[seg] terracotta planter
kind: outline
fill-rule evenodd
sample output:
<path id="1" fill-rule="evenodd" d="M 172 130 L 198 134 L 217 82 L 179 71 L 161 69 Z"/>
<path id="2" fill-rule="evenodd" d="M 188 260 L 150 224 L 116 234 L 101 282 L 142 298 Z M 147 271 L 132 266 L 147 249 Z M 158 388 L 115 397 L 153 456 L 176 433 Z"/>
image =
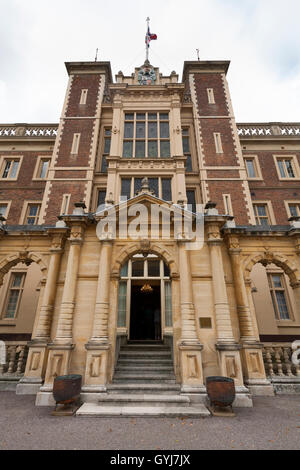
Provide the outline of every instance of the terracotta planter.
<path id="1" fill-rule="evenodd" d="M 206 384 L 207 392 L 210 402 L 210 406 L 217 406 L 222 407 L 231 406 L 235 398 L 235 387 L 233 378 L 218 376 L 206 377 Z"/>

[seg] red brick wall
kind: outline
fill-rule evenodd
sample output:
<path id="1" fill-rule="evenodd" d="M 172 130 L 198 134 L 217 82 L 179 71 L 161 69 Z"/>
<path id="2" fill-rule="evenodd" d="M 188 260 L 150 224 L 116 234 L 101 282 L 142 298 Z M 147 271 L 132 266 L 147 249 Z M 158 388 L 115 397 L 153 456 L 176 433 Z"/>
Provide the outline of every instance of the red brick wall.
<path id="1" fill-rule="evenodd" d="M 231 119 L 228 119 L 229 115 L 229 111 L 225 91 L 223 84 L 222 73 L 194 73 L 194 79 L 197 103 L 197 110 L 200 117 L 199 121 L 203 153 L 204 155 L 204 168 L 209 167 L 236 167 L 236 170 L 207 170 L 207 178 L 240 178 L 238 154 L 231 125 Z M 230 194 L 235 221 L 239 225 L 250 224 L 242 181 L 214 181 L 208 180 L 206 186 L 208 190 L 209 199 L 213 202 L 217 203 L 217 208 L 220 213 L 224 213 L 223 194 Z M 220 133 L 223 152 L 217 154 L 214 137 L 214 133 Z M 212 88 L 214 92 L 215 104 L 208 104 L 207 88 Z"/>
<path id="2" fill-rule="evenodd" d="M 194 74 L 195 84 L 196 91 L 198 99 L 199 113 L 200 116 L 218 116 L 229 115 L 221 74 L 219 73 L 206 73 L 198 74 Z M 215 100 L 215 104 L 208 104 L 207 88 L 213 88 Z"/>
<path id="3" fill-rule="evenodd" d="M 57 181 L 53 181 L 51 191 L 51 195 L 50 200 L 48 204 L 46 222 L 48 224 L 53 224 L 53 225 L 57 222 L 57 218 L 60 213 L 62 202 L 63 194 L 71 194 L 71 199 L 69 205 L 69 213 L 72 213 L 74 208 L 74 203 L 81 201 L 83 198 L 86 183 L 83 181 L 67 181 L 61 182 Z"/>
<path id="4" fill-rule="evenodd" d="M 230 122 L 228 119 L 201 119 L 200 121 L 202 138 L 205 157 L 205 162 L 206 166 L 237 166 L 237 160 Z M 214 137 L 213 133 L 220 133 L 223 153 L 216 153 L 216 149 Z"/>
<path id="5" fill-rule="evenodd" d="M 38 156 L 49 156 L 51 159 L 52 151 L 42 151 L 38 152 L 34 151 L 24 151 L 20 152 L 14 151 L 1 151 L 0 155 L 8 156 L 10 157 L 23 155 L 21 166 L 19 172 L 17 181 L 4 180 L 0 180 L 0 200 L 11 201 L 11 204 L 7 220 L 7 224 L 19 224 L 19 221 L 24 201 L 29 200 L 33 200 L 42 201 L 45 185 L 45 181 L 40 180 L 38 181 L 32 181 L 33 176 Z"/>
<path id="6" fill-rule="evenodd" d="M 95 115 L 96 111 L 97 98 L 101 77 L 99 74 L 82 74 L 80 75 L 75 75 L 72 82 L 71 94 L 70 96 L 66 113 L 66 116 L 70 117 L 76 116 L 80 117 L 87 116 L 91 117 Z M 86 105 L 80 105 L 81 89 L 88 89 L 87 100 Z"/>
<path id="7" fill-rule="evenodd" d="M 65 123 L 61 138 L 61 139 L 56 166 L 62 167 L 75 166 L 86 166 L 88 165 L 94 120 L 90 119 L 90 120 L 81 119 L 79 120 L 67 120 Z M 81 133 L 80 138 L 78 154 L 75 155 L 71 154 L 74 133 Z"/>
<path id="8" fill-rule="evenodd" d="M 97 102 L 101 78 L 100 74 L 91 73 L 74 75 L 70 91 L 62 133 L 60 137 L 60 143 L 56 160 L 56 166 L 65 168 L 64 170 L 55 172 L 55 179 L 52 184 L 47 205 L 45 223 L 55 223 L 60 212 L 63 194 L 71 193 L 71 199 L 69 207 L 69 212 L 73 212 L 74 203 L 85 199 L 86 181 L 58 181 L 63 178 L 86 178 L 87 172 L 80 170 L 70 170 L 69 167 L 88 167 L 89 163 L 95 120 L 87 118 L 95 116 L 97 108 Z M 71 153 L 73 138 L 75 133 L 80 133 L 80 139 L 78 153 L 75 155 Z M 81 89 L 88 89 L 87 102 L 85 105 L 80 105 Z M 74 117 L 80 117 L 83 119 L 71 119 Z"/>
<path id="9" fill-rule="evenodd" d="M 251 197 L 253 202 L 260 200 L 270 200 L 272 205 L 277 225 L 285 225 L 289 224 L 288 219 L 288 215 L 283 200 L 300 201 L 300 181 L 295 181 L 291 178 L 290 180 L 279 180 L 274 161 L 273 155 L 278 155 L 287 156 L 296 155 L 300 165 L 300 152 L 292 152 L 272 150 L 261 150 L 257 151 L 244 151 L 245 156 L 251 155 L 258 155 L 259 165 L 262 173 L 263 181 L 253 181 L 249 180 L 249 185 L 251 193 Z"/>
<path id="10" fill-rule="evenodd" d="M 224 214 L 224 209 L 223 194 L 230 194 L 231 198 L 232 207 L 235 220 L 238 225 L 245 225 L 249 224 L 246 206 L 244 199 L 242 182 L 236 181 L 209 181 L 209 192 L 211 201 L 217 203 L 217 208 L 220 214 Z"/>

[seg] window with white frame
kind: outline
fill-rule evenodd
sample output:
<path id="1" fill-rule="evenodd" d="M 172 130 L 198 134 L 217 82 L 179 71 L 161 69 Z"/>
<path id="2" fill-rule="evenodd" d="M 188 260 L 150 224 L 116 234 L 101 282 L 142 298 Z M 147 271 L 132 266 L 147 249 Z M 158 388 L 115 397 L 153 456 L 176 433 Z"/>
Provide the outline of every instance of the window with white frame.
<path id="1" fill-rule="evenodd" d="M 36 177 L 40 179 L 45 179 L 47 178 L 50 161 L 50 159 L 48 158 L 41 158 L 39 162 L 37 172 Z"/>
<path id="2" fill-rule="evenodd" d="M 271 225 L 271 220 L 268 207 L 268 204 L 264 203 L 254 203 L 253 206 L 256 223 L 258 225 L 266 226 Z"/>
<path id="3" fill-rule="evenodd" d="M 5 158 L 2 163 L 1 172 L 1 178 L 4 179 L 13 179 L 17 178 L 18 171 L 20 162 L 20 159 L 9 158 Z"/>
<path id="4" fill-rule="evenodd" d="M 128 158 L 165 158 L 170 157 L 170 142 L 169 119 L 169 112 L 133 112 L 131 113 L 125 113 L 123 147 L 123 157 Z"/>
<path id="5" fill-rule="evenodd" d="M 288 205 L 289 213 L 289 217 L 300 217 L 300 202 L 289 202 Z"/>
<path id="6" fill-rule="evenodd" d="M 247 177 L 250 179 L 255 178 L 262 178 L 262 177 L 259 165 L 258 160 L 256 156 L 250 157 L 248 156 L 244 158 L 245 165 L 247 173 Z"/>
<path id="7" fill-rule="evenodd" d="M 293 158 L 280 157 L 276 157 L 276 159 L 277 167 L 280 179 L 292 179 L 298 177 L 299 177 L 299 175 L 297 171 L 296 164 Z"/>
<path id="8" fill-rule="evenodd" d="M 6 300 L 4 304 L 3 317 L 6 319 L 13 319 L 16 317 L 19 307 L 24 287 L 26 273 L 22 272 L 13 272 L 10 277 L 8 286 L 8 290 Z"/>
<path id="9" fill-rule="evenodd" d="M 38 219 L 40 211 L 41 205 L 40 203 L 28 203 L 27 206 L 23 224 L 24 223 L 26 225 L 35 225 L 38 223 Z"/>

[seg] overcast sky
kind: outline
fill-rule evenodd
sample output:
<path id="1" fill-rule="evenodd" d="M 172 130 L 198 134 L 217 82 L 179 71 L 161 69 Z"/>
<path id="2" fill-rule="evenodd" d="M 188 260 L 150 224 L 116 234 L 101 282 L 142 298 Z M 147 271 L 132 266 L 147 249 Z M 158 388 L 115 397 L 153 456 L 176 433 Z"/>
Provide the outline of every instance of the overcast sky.
<path id="1" fill-rule="evenodd" d="M 0 0 L 0 123 L 43 122 L 58 122 L 63 102 L 67 81 L 67 74 L 64 61 L 93 61 L 97 46 L 99 50 L 98 60 L 111 61 L 113 75 L 122 70 L 124 74 L 131 74 L 135 66 L 141 65 L 145 58 L 144 40 L 147 15 L 151 18 L 151 33 L 157 33 L 158 41 L 151 41 L 150 60 L 164 74 L 168 74 L 174 69 L 182 78 L 183 60 L 196 60 L 196 48 L 199 48 L 201 60 L 231 60 L 228 77 L 237 122 L 270 121 L 300 121 L 300 0 L 153 0 L 149 2 L 132 0 Z"/>

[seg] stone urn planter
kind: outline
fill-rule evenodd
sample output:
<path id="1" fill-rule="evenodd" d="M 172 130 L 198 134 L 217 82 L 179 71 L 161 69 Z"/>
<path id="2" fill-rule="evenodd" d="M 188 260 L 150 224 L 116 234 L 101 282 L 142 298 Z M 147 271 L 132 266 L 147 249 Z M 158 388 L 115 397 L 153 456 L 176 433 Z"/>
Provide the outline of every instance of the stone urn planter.
<path id="1" fill-rule="evenodd" d="M 232 405 L 234 401 L 235 397 L 235 387 L 233 378 L 218 376 L 206 377 L 206 384 L 207 392 L 210 403 L 210 408 L 213 414 L 218 416 L 228 414 L 228 409 L 230 406 L 231 415 L 233 415 L 232 409 Z"/>
<path id="2" fill-rule="evenodd" d="M 54 379 L 53 390 L 53 397 L 56 402 L 56 406 L 55 411 L 51 414 L 58 415 L 72 415 L 78 408 L 80 397 L 82 378 L 82 376 L 77 374 L 71 374 L 63 376 L 58 376 Z M 64 405 L 59 408 L 58 405 Z"/>

